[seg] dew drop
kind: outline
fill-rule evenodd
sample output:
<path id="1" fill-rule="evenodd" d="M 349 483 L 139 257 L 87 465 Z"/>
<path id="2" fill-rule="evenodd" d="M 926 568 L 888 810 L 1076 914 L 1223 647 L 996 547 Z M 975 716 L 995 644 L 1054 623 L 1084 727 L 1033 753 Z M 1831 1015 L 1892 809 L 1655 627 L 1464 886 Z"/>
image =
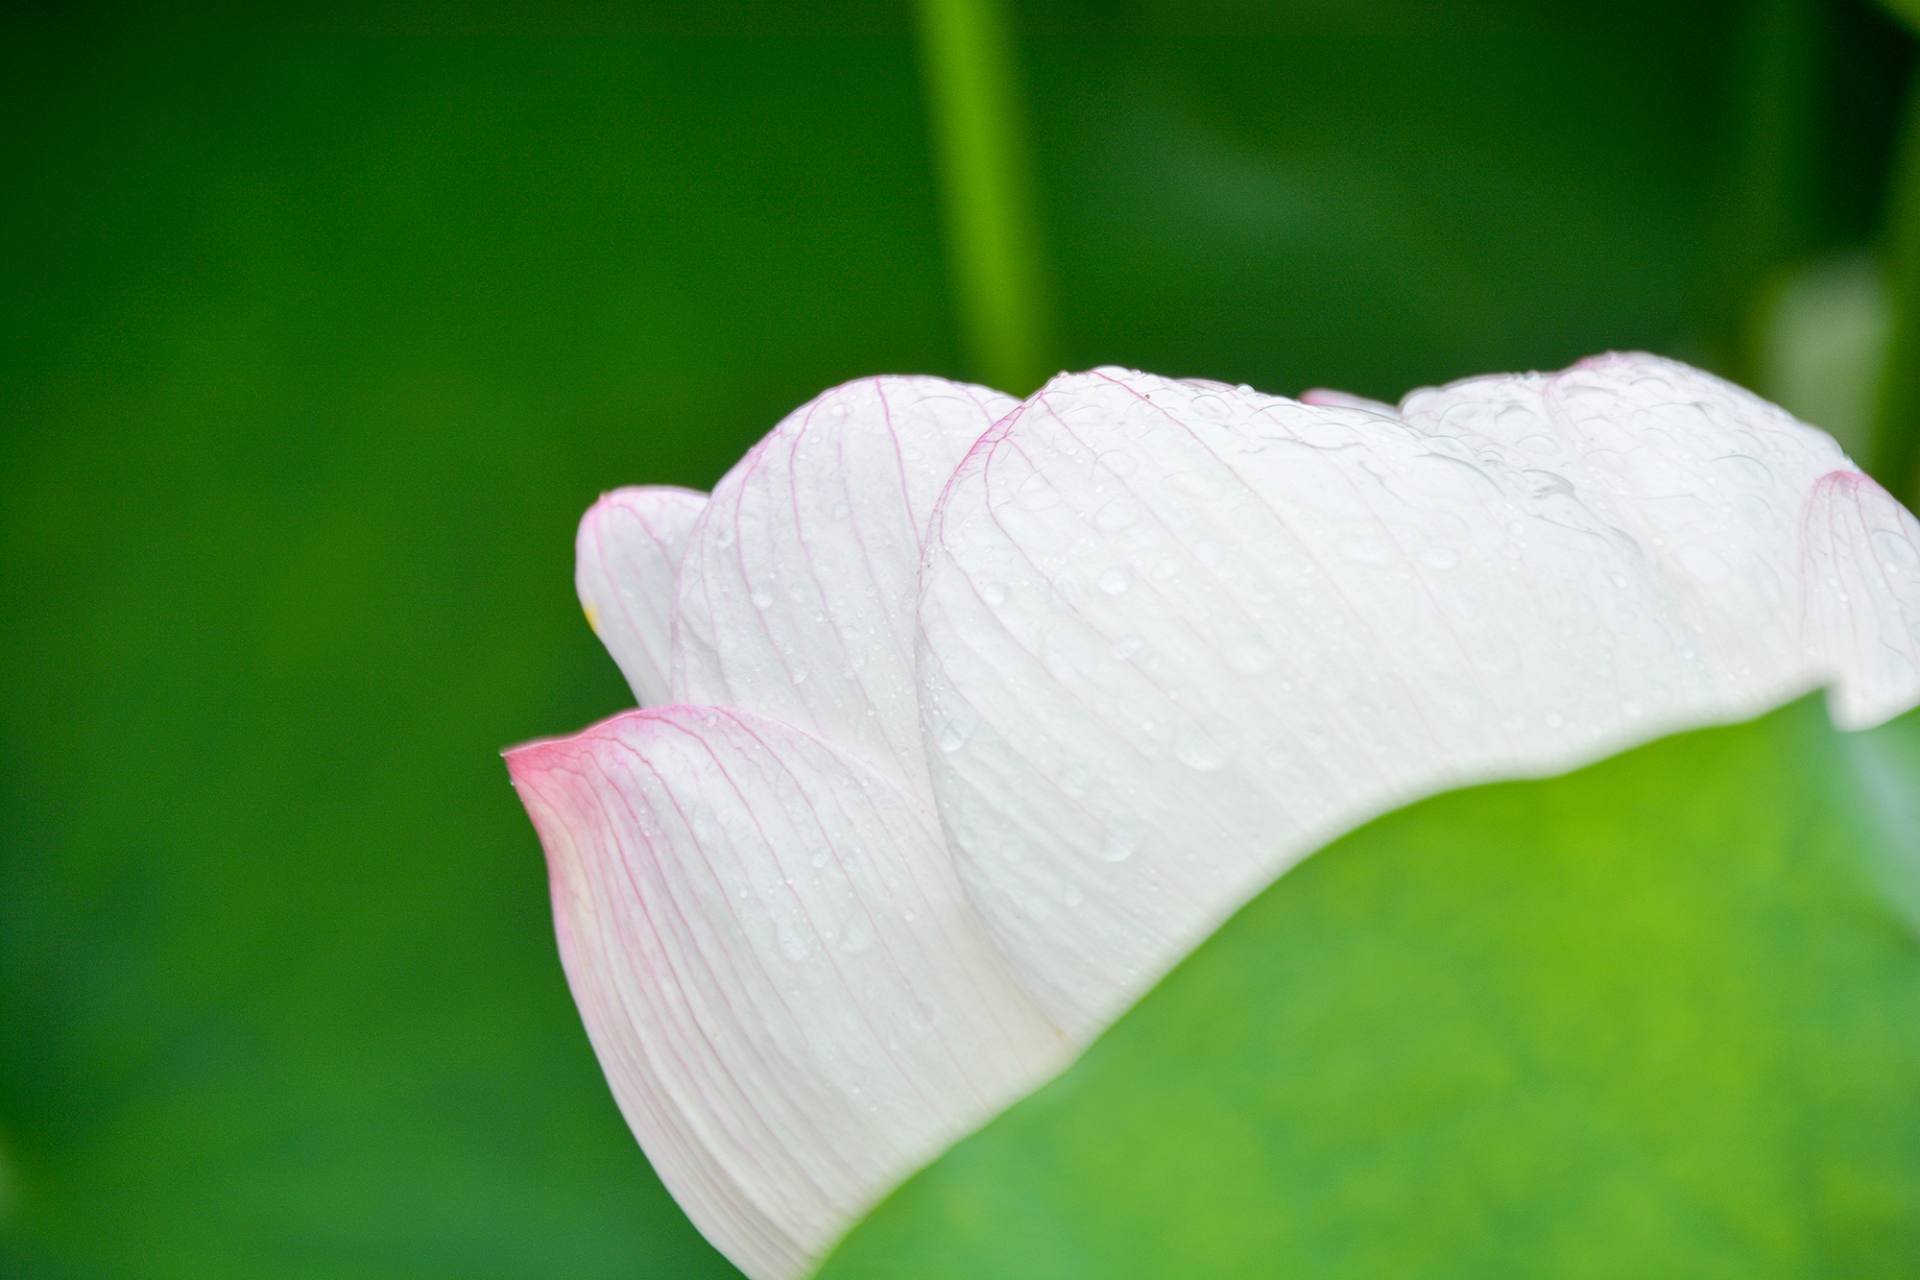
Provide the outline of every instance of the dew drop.
<path id="1" fill-rule="evenodd" d="M 1112 566 L 1103 572 L 1098 581 L 1099 589 L 1107 595 L 1119 595 L 1126 592 L 1131 582 L 1131 573 L 1122 566 Z"/>
<path id="2" fill-rule="evenodd" d="M 875 944 L 871 928 L 863 917 L 856 916 L 849 921 L 841 937 L 841 949 L 848 954 L 858 954 L 869 950 Z"/>
<path id="3" fill-rule="evenodd" d="M 942 724 L 937 734 L 937 745 L 942 752 L 950 754 L 957 751 L 965 744 L 971 733 L 971 726 L 964 724 L 960 720 L 950 718 Z"/>
<path id="4" fill-rule="evenodd" d="M 1102 861 L 1115 864 L 1123 863 L 1133 856 L 1142 843 L 1143 833 L 1139 820 L 1129 818 L 1120 818 L 1107 825 L 1099 855 Z"/>
<path id="5" fill-rule="evenodd" d="M 1043 512 L 1058 507 L 1062 501 L 1059 491 L 1042 475 L 1036 472 L 1027 476 L 1015 491 L 1014 500 L 1020 508 L 1029 512 Z"/>
<path id="6" fill-rule="evenodd" d="M 1175 759 L 1195 772 L 1214 772 L 1222 768 L 1233 758 L 1239 747 L 1239 732 L 1232 723 L 1220 717 L 1196 716 L 1183 720 L 1175 731 L 1173 748 Z"/>
<path id="7" fill-rule="evenodd" d="M 1354 562 L 1367 565 L 1383 565 L 1389 563 L 1394 555 L 1394 549 L 1388 541 L 1382 538 L 1363 536 L 1350 539 L 1344 547 L 1347 557 Z"/>
<path id="8" fill-rule="evenodd" d="M 1106 503 L 1095 513 L 1094 522 L 1097 528 L 1106 532 L 1115 532 L 1125 528 L 1132 524 L 1135 518 L 1135 510 L 1132 502 L 1123 498 L 1116 498 Z"/>
<path id="9" fill-rule="evenodd" d="M 1215 484 L 1212 478 L 1204 472 L 1195 470 L 1176 473 L 1167 479 L 1169 486 L 1176 491 L 1194 497 L 1208 497 L 1215 491 Z"/>
<path id="10" fill-rule="evenodd" d="M 1210 421 L 1224 421 L 1232 417 L 1232 408 L 1224 398 L 1216 394 L 1204 394 L 1193 398 L 1191 402 L 1191 411 L 1199 418 Z"/>
<path id="11" fill-rule="evenodd" d="M 1235 673 L 1243 675 L 1257 675 L 1270 668 L 1273 658 L 1272 651 L 1257 637 L 1247 637 L 1231 645 L 1227 652 L 1228 665 Z"/>
<path id="12" fill-rule="evenodd" d="M 775 926 L 778 943 L 783 954 L 788 960 L 797 962 L 807 959 L 811 952 L 811 945 L 806 935 L 790 920 L 782 917 Z"/>

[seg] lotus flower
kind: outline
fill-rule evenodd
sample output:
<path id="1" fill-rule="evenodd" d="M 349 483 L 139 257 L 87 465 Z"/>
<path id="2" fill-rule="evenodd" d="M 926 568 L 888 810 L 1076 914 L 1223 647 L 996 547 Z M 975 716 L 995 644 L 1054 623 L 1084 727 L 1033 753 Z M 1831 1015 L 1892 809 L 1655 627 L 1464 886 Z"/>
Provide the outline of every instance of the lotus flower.
<path id="1" fill-rule="evenodd" d="M 1485 377 L 1412 393 L 1396 407 L 1329 392 L 1283 399 L 1232 386 L 1107 369 L 1058 377 L 1026 401 L 932 378 L 882 377 L 831 390 L 785 419 L 705 496 L 672 488 L 620 489 L 588 511 L 577 542 L 579 595 L 643 709 L 508 754 L 509 770 L 547 849 L 559 946 L 574 995 L 621 1108 L 660 1175 L 706 1236 L 752 1277 L 800 1275 L 868 1205 L 945 1145 L 1057 1070 L 1239 903 L 1332 836 L 1409 799 L 1469 781 L 1562 771 L 1669 730 L 1746 717 L 1823 682 L 1843 726 L 1874 724 L 1920 700 L 1920 525 L 1820 432 L 1717 378 L 1655 357 L 1609 354 L 1556 374 Z"/>

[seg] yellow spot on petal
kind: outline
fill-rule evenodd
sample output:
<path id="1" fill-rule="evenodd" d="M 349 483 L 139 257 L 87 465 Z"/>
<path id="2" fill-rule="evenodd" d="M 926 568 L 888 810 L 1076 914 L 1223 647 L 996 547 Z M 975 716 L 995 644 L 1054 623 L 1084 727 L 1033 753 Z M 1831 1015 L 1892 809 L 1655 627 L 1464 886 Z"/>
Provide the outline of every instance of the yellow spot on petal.
<path id="1" fill-rule="evenodd" d="M 597 637 L 599 634 L 598 613 L 592 604 L 583 604 L 583 610 L 587 623 Z"/>

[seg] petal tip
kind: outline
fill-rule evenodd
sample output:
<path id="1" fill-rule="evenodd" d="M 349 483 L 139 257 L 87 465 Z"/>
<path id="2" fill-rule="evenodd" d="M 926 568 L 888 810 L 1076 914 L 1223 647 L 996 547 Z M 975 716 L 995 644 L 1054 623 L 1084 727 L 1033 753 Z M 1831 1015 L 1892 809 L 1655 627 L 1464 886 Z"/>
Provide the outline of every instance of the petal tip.
<path id="1" fill-rule="evenodd" d="M 591 528 L 612 517 L 624 515 L 637 519 L 651 530 L 669 514 L 680 516 L 681 524 L 707 502 L 708 495 L 698 490 L 672 485 L 632 485 L 603 491 L 581 516 L 580 532 L 584 537 Z"/>
<path id="2" fill-rule="evenodd" d="M 513 785 L 518 789 L 545 773 L 567 753 L 567 744 L 573 740 L 563 737 L 538 739 L 512 745 L 501 750 L 500 755 Z"/>
<path id="3" fill-rule="evenodd" d="M 1872 477 L 1855 468 L 1837 468 L 1822 475 L 1816 480 L 1813 487 L 1816 495 L 1831 493 L 1842 495 L 1852 495 L 1863 491 L 1872 492 L 1881 488 Z"/>
<path id="4" fill-rule="evenodd" d="M 500 753 L 516 786 L 534 779 L 614 740 L 631 741 L 635 728 L 674 708 L 656 707 L 641 709 L 629 709 L 594 723 L 572 734 L 539 738 L 505 747 Z"/>

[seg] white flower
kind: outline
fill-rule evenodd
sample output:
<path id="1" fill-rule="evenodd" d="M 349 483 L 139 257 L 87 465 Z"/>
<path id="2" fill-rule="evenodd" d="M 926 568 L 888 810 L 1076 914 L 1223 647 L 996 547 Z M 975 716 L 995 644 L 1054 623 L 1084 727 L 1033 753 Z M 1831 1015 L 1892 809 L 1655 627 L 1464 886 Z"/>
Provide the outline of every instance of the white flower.
<path id="1" fill-rule="evenodd" d="M 610 493 L 582 522 L 577 581 L 588 613 L 646 709 L 509 754 L 510 769 L 548 850 L 561 953 L 582 1014 L 622 1109 L 663 1179 L 709 1238 L 753 1277 L 796 1276 L 897 1179 L 1059 1067 L 1249 894 L 1332 836 L 1411 798 L 1472 780 L 1560 771 L 1670 730 L 1751 715 L 1824 681 L 1843 725 L 1875 723 L 1920 700 L 1920 525 L 1819 432 L 1712 376 L 1649 356 L 1601 356 L 1554 375 L 1486 377 L 1413 393 L 1397 408 L 1324 392 L 1298 402 L 1229 386 L 1108 370 L 1060 376 L 1025 402 L 932 378 L 880 378 L 832 390 L 786 419 L 706 496 L 658 487 Z"/>

